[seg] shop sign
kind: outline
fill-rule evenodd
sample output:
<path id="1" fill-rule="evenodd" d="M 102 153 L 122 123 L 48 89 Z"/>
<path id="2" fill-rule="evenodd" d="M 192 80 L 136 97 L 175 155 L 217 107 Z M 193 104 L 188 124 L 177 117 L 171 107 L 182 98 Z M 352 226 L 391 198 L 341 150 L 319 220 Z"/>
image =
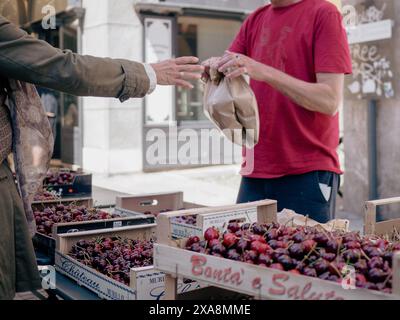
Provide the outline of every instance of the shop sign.
<path id="1" fill-rule="evenodd" d="M 354 16 L 352 20 L 353 24 L 347 25 L 346 29 L 350 46 L 353 66 L 353 75 L 347 80 L 346 87 L 346 93 L 349 98 L 366 99 L 385 99 L 395 97 L 394 85 L 395 81 L 394 76 L 393 54 L 391 46 L 392 32 L 394 24 L 393 16 L 393 1 L 377 1 L 373 2 L 357 1 L 352 1 L 350 6 L 354 9 Z"/>
<path id="2" fill-rule="evenodd" d="M 392 29 L 393 21 L 388 19 L 382 21 L 365 24 L 361 24 L 357 26 L 347 28 L 348 39 L 350 44 L 362 43 L 367 42 L 380 40 L 391 39 L 392 37 Z"/>

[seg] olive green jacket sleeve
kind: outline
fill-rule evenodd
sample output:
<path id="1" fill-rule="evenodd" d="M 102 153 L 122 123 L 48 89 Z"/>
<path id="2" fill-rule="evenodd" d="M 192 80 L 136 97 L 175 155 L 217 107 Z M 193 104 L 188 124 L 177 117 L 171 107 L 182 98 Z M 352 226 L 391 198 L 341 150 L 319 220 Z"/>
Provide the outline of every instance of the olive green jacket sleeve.
<path id="1" fill-rule="evenodd" d="M 75 95 L 84 96 L 114 97 L 124 101 L 132 97 L 144 97 L 148 92 L 151 85 L 143 64 L 121 59 L 100 58 L 84 55 L 79 55 L 67 50 L 63 51 L 53 47 L 46 42 L 36 39 L 8 21 L 0 14 L 0 76 L 7 77 Z"/>

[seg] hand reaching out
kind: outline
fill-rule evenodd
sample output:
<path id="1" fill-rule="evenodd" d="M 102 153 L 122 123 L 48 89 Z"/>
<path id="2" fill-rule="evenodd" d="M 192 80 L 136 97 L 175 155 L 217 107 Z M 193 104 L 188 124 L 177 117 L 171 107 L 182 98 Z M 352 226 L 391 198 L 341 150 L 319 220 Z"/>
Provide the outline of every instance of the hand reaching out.
<path id="1" fill-rule="evenodd" d="M 201 74 L 204 70 L 204 66 L 198 65 L 199 59 L 195 57 L 181 57 L 179 58 L 166 60 L 158 63 L 151 64 L 157 76 L 157 85 L 174 85 L 192 89 L 193 85 L 188 81 L 193 80 L 197 80 L 201 78 Z"/>

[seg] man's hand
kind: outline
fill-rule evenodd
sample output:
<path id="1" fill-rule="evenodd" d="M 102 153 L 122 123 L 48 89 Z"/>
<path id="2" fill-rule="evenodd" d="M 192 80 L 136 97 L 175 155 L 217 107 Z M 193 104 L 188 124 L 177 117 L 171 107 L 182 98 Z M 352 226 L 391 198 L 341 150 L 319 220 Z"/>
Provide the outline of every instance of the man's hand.
<path id="1" fill-rule="evenodd" d="M 231 51 L 226 51 L 223 57 L 219 61 L 217 65 L 218 71 L 224 73 L 227 78 L 234 78 L 238 77 L 242 75 L 248 75 L 251 79 L 259 81 L 264 81 L 265 79 L 264 73 L 265 65 L 254 60 L 244 55 L 230 52 Z"/>
<path id="2" fill-rule="evenodd" d="M 188 81 L 193 80 L 197 80 L 201 78 L 201 74 L 204 70 L 204 66 L 198 65 L 199 59 L 195 57 L 179 57 L 181 58 L 171 59 L 157 63 L 151 64 L 157 76 L 157 85 L 175 85 L 183 87 L 192 89 L 193 85 Z"/>

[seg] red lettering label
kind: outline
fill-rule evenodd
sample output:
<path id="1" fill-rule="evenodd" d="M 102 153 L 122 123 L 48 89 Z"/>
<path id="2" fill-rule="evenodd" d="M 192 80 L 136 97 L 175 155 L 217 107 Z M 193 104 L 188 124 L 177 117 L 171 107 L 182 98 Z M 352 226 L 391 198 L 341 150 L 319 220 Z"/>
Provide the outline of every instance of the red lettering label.
<path id="1" fill-rule="evenodd" d="M 283 295 L 286 293 L 286 289 L 283 283 L 289 279 L 289 276 L 285 274 L 274 274 L 272 280 L 273 284 L 279 289 L 271 288 L 269 289 L 269 293 L 272 295 Z"/>
<path id="2" fill-rule="evenodd" d="M 207 261 L 206 257 L 194 255 L 191 257 L 192 269 L 192 274 L 196 276 L 199 276 L 203 274 L 203 266 L 205 265 Z"/>

